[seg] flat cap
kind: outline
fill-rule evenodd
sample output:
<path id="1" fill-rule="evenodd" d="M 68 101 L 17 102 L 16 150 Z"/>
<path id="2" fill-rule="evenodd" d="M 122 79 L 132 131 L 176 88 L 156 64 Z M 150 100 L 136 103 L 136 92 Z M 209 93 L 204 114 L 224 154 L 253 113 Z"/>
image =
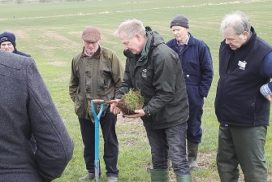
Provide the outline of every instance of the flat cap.
<path id="1" fill-rule="evenodd" d="M 101 35 L 99 30 L 95 27 L 90 26 L 86 28 L 82 33 L 82 38 L 84 41 L 91 42 L 96 42 L 100 40 L 101 39 Z"/>

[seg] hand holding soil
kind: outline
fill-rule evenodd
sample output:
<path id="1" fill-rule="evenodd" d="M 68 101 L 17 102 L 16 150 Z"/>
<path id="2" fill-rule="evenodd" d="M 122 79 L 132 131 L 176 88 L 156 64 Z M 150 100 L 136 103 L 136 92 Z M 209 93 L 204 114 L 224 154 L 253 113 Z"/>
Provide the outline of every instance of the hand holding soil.
<path id="1" fill-rule="evenodd" d="M 144 110 L 142 109 L 138 110 L 135 110 L 134 113 L 136 114 L 127 115 L 123 115 L 123 117 L 132 118 L 136 118 L 143 117 L 145 114 Z"/>
<path id="2" fill-rule="evenodd" d="M 130 89 L 129 92 L 124 95 L 123 95 L 121 99 L 112 100 L 111 103 L 111 113 L 112 111 L 115 115 L 116 114 L 120 113 L 120 111 L 122 112 L 124 117 L 139 117 L 144 116 L 145 113 L 144 112 L 142 108 L 144 104 L 144 99 L 141 94 L 139 90 L 134 90 Z"/>

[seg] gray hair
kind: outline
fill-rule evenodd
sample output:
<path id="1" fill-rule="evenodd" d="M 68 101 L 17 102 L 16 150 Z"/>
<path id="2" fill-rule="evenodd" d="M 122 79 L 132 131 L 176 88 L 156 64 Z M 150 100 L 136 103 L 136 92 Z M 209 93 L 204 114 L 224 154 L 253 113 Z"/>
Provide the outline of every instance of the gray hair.
<path id="1" fill-rule="evenodd" d="M 249 19 L 244 13 L 240 11 L 237 11 L 230 14 L 227 14 L 223 19 L 221 23 L 221 28 L 220 26 L 221 32 L 223 32 L 228 28 L 232 28 L 235 32 L 238 35 L 242 34 L 244 31 L 249 32 L 250 32 L 251 26 Z"/>
<path id="2" fill-rule="evenodd" d="M 114 34 L 118 37 L 121 38 L 125 36 L 127 37 L 125 38 L 131 38 L 138 34 L 145 36 L 145 28 L 142 21 L 135 19 L 130 19 L 121 23 L 117 29 Z"/>

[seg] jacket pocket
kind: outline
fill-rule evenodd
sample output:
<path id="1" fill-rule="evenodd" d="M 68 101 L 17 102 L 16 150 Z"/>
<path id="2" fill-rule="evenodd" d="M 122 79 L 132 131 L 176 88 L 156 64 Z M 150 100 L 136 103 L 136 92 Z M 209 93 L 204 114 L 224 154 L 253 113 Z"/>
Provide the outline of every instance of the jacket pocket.
<path id="1" fill-rule="evenodd" d="M 101 70 L 100 73 L 99 84 L 99 88 L 103 91 L 111 87 L 112 83 L 112 74 L 110 70 Z"/>
<path id="2" fill-rule="evenodd" d="M 75 113 L 80 117 L 84 116 L 83 115 L 84 106 L 83 105 L 83 100 L 82 96 L 78 95 L 75 97 L 74 107 L 75 111 Z"/>

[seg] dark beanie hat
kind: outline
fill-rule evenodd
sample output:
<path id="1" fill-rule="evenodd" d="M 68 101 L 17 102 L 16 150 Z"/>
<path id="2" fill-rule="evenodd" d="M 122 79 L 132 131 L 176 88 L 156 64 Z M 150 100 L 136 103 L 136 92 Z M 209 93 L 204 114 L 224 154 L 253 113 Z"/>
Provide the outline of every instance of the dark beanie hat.
<path id="1" fill-rule="evenodd" d="M 185 28 L 189 28 L 188 21 L 188 20 L 185 16 L 179 15 L 177 16 L 175 16 L 172 20 L 170 24 L 170 28 L 172 28 L 172 26 L 180 26 Z"/>
<path id="2" fill-rule="evenodd" d="M 2 32 L 4 33 L 0 34 L 0 45 L 3 41 L 4 42 L 8 41 L 12 43 L 15 48 L 16 44 L 16 38 L 14 34 L 10 32 Z"/>

